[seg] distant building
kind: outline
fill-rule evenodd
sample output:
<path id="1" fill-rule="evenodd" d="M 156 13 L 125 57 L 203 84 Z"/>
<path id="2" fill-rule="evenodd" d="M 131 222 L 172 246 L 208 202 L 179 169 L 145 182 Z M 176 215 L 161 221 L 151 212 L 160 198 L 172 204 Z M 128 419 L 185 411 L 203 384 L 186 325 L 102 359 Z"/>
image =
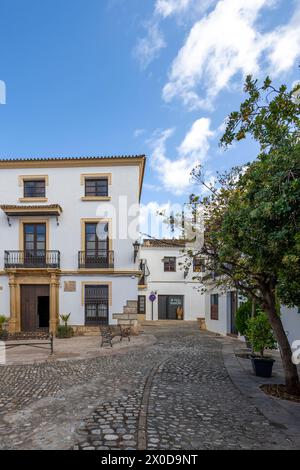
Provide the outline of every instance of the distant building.
<path id="1" fill-rule="evenodd" d="M 235 316 L 238 307 L 242 301 L 242 297 L 238 295 L 237 291 L 234 289 L 228 289 L 226 290 L 212 286 L 207 291 L 205 295 L 205 321 L 207 330 L 223 335 L 231 335 L 238 336 L 235 324 Z M 300 309 L 296 307 L 294 308 L 288 308 L 282 305 L 281 308 L 282 322 L 290 343 L 291 344 L 296 340 L 300 340 Z"/>
<path id="2" fill-rule="evenodd" d="M 154 240 L 146 239 L 141 247 L 140 252 L 141 267 L 143 274 L 140 280 L 139 285 L 138 308 L 139 318 L 153 321 L 162 320 L 194 320 L 205 317 L 205 296 L 198 290 L 201 286 L 198 280 L 193 279 L 194 275 L 199 275 L 203 268 L 200 260 L 196 258 L 188 270 L 183 269 L 186 256 L 184 255 L 185 241 L 178 239 L 168 239 Z M 156 299 L 151 302 L 150 297 Z"/>

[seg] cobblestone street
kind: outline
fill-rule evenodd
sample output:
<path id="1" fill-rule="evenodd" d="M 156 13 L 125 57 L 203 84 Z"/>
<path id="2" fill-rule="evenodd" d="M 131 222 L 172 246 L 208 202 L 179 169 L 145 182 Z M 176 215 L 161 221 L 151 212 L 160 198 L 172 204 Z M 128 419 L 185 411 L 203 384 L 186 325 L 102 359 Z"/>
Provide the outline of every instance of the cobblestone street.
<path id="1" fill-rule="evenodd" d="M 115 355 L 81 360 L 47 362 L 42 364 L 0 367 L 0 449 L 165 449 L 252 449 L 269 448 L 286 449 L 297 448 L 298 443 L 278 423 L 269 421 L 233 384 L 224 365 L 222 353 L 222 343 L 211 335 L 198 331 L 195 325 L 167 327 L 146 327 L 144 331 L 157 337 L 156 343 L 145 348 L 137 348 Z"/>

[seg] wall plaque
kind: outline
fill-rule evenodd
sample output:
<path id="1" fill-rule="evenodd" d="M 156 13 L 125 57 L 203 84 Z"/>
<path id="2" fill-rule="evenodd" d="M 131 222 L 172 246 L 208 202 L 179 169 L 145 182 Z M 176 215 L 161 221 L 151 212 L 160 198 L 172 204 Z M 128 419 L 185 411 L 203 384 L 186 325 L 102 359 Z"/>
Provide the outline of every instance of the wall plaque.
<path id="1" fill-rule="evenodd" d="M 65 281 L 64 284 L 64 292 L 75 292 L 76 290 L 76 282 L 74 281 Z"/>

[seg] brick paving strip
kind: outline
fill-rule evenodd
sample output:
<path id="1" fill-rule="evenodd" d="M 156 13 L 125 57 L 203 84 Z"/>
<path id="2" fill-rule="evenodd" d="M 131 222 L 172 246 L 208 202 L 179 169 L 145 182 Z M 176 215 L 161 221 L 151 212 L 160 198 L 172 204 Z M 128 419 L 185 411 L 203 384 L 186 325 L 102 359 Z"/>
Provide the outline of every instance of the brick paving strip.
<path id="1" fill-rule="evenodd" d="M 138 450 L 147 450 L 147 418 L 150 399 L 150 394 L 153 380 L 155 376 L 158 371 L 169 358 L 162 360 L 158 365 L 154 366 L 146 380 L 142 398 L 141 405 L 138 422 L 137 437 L 137 446 Z"/>

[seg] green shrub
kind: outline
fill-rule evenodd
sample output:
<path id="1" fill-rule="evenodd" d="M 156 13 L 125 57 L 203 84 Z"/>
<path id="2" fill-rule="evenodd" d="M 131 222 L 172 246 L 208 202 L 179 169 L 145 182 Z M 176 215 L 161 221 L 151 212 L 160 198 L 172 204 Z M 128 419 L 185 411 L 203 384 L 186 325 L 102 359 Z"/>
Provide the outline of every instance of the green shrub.
<path id="1" fill-rule="evenodd" d="M 246 336 L 247 325 L 247 321 L 251 318 L 252 310 L 252 302 L 249 300 L 240 305 L 236 313 L 236 327 L 238 331 L 242 336 Z"/>
<path id="2" fill-rule="evenodd" d="M 60 317 L 63 322 L 64 322 L 64 326 L 66 327 L 68 326 L 68 322 L 71 315 L 71 313 L 67 313 L 69 314 L 61 314 Z"/>
<path id="3" fill-rule="evenodd" d="M 5 341 L 8 337 L 8 331 L 0 329 L 0 341 Z"/>
<path id="4" fill-rule="evenodd" d="M 249 340 L 252 345 L 254 352 L 258 352 L 263 357 L 265 349 L 276 349 L 276 341 L 273 334 L 272 329 L 266 314 L 262 310 L 258 310 L 258 311 L 254 317 L 248 319 L 247 324 L 246 334 Z"/>
<path id="5" fill-rule="evenodd" d="M 9 320 L 9 318 L 3 315 L 0 315 L 0 330 L 1 332 L 3 328 L 3 324 L 7 323 Z"/>
<path id="6" fill-rule="evenodd" d="M 72 327 L 70 326 L 63 325 L 59 325 L 57 328 L 56 333 L 56 337 L 61 339 L 64 338 L 70 338 L 74 336 L 74 331 Z"/>

